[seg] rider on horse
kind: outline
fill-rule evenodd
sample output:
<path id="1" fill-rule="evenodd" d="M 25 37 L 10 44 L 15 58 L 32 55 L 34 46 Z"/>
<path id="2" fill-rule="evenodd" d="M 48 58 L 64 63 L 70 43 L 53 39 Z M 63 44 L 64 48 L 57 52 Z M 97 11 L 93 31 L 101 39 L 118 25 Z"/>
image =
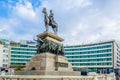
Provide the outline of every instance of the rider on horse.
<path id="1" fill-rule="evenodd" d="M 50 12 L 49 19 L 51 24 L 54 24 L 55 20 L 54 22 L 54 16 L 53 18 L 54 14 L 51 9 Z"/>
<path id="2" fill-rule="evenodd" d="M 48 26 L 51 26 L 55 34 L 57 34 L 58 26 L 56 22 L 54 20 L 54 16 L 53 18 L 54 15 L 51 9 L 50 11 L 50 15 L 48 16 L 46 9 L 47 8 L 43 8 L 44 18 L 45 25 L 46 29 L 47 32 L 48 30 Z"/>

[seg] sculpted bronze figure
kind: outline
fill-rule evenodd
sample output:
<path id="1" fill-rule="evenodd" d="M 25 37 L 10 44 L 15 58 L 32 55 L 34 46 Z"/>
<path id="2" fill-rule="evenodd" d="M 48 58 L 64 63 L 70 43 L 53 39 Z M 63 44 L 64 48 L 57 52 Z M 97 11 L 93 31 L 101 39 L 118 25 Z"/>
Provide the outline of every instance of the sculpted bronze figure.
<path id="1" fill-rule="evenodd" d="M 45 39 L 47 38 L 37 36 L 37 40 L 33 39 L 38 42 L 37 49 L 37 54 L 48 52 L 51 53 L 58 55 L 60 55 L 64 56 L 64 51 L 65 53 L 64 48 L 62 44 L 59 44 L 51 40 Z M 54 14 L 51 9 L 50 12 L 49 17 L 46 10 L 46 7 L 45 9 L 44 7 L 42 12 L 44 13 L 44 19 L 46 30 L 47 32 L 49 30 L 49 26 L 51 26 L 55 34 L 57 34 L 58 26 L 54 19 Z"/>
<path id="2" fill-rule="evenodd" d="M 42 11 L 44 14 L 44 19 L 46 30 L 47 32 L 49 28 L 48 26 L 51 26 L 55 34 L 57 34 L 58 29 L 58 25 L 55 21 L 53 16 L 55 15 L 53 13 L 51 9 L 50 11 L 50 15 L 48 16 L 46 9 L 47 8 L 43 8 L 43 11 Z"/>
<path id="3" fill-rule="evenodd" d="M 61 55 L 64 56 L 64 48 L 62 44 L 58 44 L 52 41 L 46 40 L 47 39 L 41 40 L 43 39 L 38 38 L 37 42 L 39 42 L 39 45 L 37 47 L 37 54 L 44 53 L 45 52 L 49 52 L 57 55 Z"/>

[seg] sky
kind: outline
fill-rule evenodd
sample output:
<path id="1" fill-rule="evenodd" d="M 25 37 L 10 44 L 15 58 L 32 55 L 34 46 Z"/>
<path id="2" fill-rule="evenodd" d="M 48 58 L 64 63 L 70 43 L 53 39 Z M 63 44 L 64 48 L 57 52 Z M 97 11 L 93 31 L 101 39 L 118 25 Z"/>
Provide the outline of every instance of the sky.
<path id="1" fill-rule="evenodd" d="M 34 38 L 36 35 L 41 33 L 45 31 L 44 20 L 44 13 L 43 15 L 42 10 L 45 6 L 47 10 L 48 15 L 50 13 L 48 12 L 52 9 L 54 14 L 54 18 L 58 25 L 58 33 L 57 33 L 60 37 L 64 38 L 64 44 L 81 44 L 98 42 L 103 41 L 111 40 L 115 40 L 118 42 L 120 42 L 120 4 L 119 6 L 120 0 L 0 0 L 0 38 L 2 38 L 9 39 L 14 41 L 27 40 L 33 40 L 33 36 Z M 49 29 L 49 31 L 53 32 L 53 31 L 50 26 Z"/>

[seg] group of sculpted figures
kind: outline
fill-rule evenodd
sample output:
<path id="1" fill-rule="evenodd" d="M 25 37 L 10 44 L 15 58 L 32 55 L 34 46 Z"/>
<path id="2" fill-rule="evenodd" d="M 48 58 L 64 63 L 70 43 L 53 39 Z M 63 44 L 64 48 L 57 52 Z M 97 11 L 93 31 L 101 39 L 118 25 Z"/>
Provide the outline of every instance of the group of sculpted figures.
<path id="1" fill-rule="evenodd" d="M 33 39 L 38 42 L 37 49 L 37 54 L 48 52 L 58 55 L 60 55 L 64 56 L 64 48 L 62 44 L 59 44 L 52 41 L 48 40 L 44 38 L 37 37 L 37 40 Z M 57 34 L 58 29 L 58 25 L 57 24 L 54 20 L 53 14 L 54 15 L 51 9 L 50 11 L 50 15 L 48 16 L 46 9 L 47 8 L 43 8 L 43 11 L 42 11 L 44 14 L 44 19 L 46 30 L 47 31 L 48 31 L 48 27 L 51 26 L 55 34 Z"/>
<path id="2" fill-rule="evenodd" d="M 53 15 L 54 17 L 54 13 L 53 13 L 51 9 L 50 11 L 50 15 L 48 16 L 46 9 L 47 8 L 43 8 L 43 11 L 42 11 L 44 14 L 44 19 L 46 30 L 47 32 L 49 28 L 49 26 L 51 26 L 55 34 L 57 34 L 58 29 L 58 25 L 55 21 Z"/>
<path id="3" fill-rule="evenodd" d="M 38 38 L 37 41 L 38 42 L 37 49 L 37 54 L 41 53 L 48 52 L 58 55 L 60 55 L 64 56 L 64 48 L 62 44 L 58 44 L 52 41 L 45 39 Z"/>

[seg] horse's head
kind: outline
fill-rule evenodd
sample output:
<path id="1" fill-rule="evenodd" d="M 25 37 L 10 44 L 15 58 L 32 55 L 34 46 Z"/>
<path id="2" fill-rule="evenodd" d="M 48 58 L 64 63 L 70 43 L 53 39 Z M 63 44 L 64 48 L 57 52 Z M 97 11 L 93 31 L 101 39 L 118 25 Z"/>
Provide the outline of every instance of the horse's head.
<path id="1" fill-rule="evenodd" d="M 46 8 L 43 8 L 42 12 L 46 14 L 47 12 L 46 13 Z"/>

